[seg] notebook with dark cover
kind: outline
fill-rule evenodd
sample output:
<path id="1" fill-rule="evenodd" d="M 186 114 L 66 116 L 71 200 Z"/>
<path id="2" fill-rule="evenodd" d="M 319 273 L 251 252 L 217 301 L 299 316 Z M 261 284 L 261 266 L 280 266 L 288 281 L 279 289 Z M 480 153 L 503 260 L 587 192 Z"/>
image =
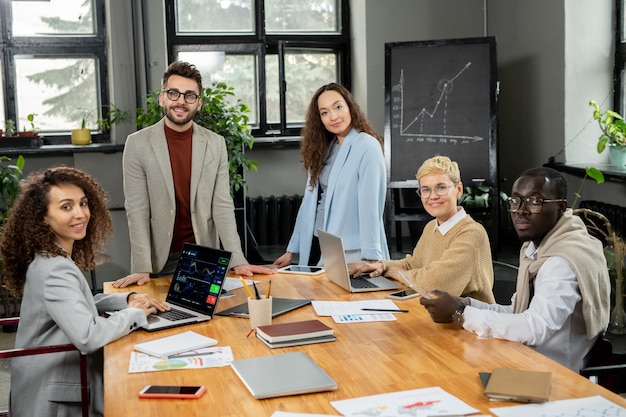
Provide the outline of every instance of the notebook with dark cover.
<path id="1" fill-rule="evenodd" d="M 268 341 L 273 343 L 301 339 L 324 336 L 333 335 L 334 330 L 317 319 L 307 320 L 274 324 L 262 326 L 258 326 L 256 330 L 257 335 Z"/>
<path id="2" fill-rule="evenodd" d="M 336 341 L 336 336 L 332 335 L 323 336 L 298 339 L 280 342 L 270 342 L 264 339 L 258 332 L 258 327 L 256 335 L 259 340 L 272 349 L 277 348 L 281 348 L 293 346 L 298 346 L 302 345 L 322 343 Z"/>
<path id="3" fill-rule="evenodd" d="M 312 299 L 291 299 L 272 297 L 272 318 L 311 303 Z M 248 318 L 249 316 L 247 300 L 246 302 L 216 313 L 217 315 L 224 316 L 230 316 Z"/>
<path id="4" fill-rule="evenodd" d="M 491 374 L 484 391 L 485 395 L 491 400 L 500 401 L 533 402 L 544 402 L 549 400 L 551 385 L 551 372 L 534 371 L 505 368 L 495 368 Z"/>
<path id="5" fill-rule="evenodd" d="M 337 384 L 323 369 L 304 352 L 297 351 L 285 353 L 237 360 L 231 362 L 232 368 L 253 396 L 258 399 L 268 398 L 325 391 L 336 390 Z"/>

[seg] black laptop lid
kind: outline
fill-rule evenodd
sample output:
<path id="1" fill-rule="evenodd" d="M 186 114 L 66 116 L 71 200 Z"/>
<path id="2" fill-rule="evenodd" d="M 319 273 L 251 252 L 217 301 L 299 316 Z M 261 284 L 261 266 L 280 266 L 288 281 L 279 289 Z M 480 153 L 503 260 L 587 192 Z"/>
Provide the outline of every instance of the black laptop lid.
<path id="1" fill-rule="evenodd" d="M 231 258 L 230 252 L 189 243 L 184 243 L 180 257 L 174 273 L 166 301 L 212 317 L 218 302 L 222 287 L 225 281 Z"/>

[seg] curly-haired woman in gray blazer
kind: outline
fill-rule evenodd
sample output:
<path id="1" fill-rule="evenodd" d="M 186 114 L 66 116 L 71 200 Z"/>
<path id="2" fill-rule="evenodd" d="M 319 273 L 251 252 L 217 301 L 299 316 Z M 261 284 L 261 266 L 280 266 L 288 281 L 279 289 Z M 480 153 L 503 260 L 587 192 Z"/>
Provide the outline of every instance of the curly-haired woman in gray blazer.
<path id="1" fill-rule="evenodd" d="M 146 324 L 148 314 L 168 309 L 163 303 L 149 296 L 131 293 L 92 296 L 91 289 L 82 271 L 94 268 L 94 256 L 112 233 L 112 223 L 107 207 L 107 194 L 90 176 L 75 168 L 57 167 L 30 175 L 22 187 L 2 231 L 2 241 L 0 246 L 5 284 L 14 295 L 22 297 L 20 320 L 15 342 L 16 348 L 22 348 L 72 343 L 83 353 L 88 355 L 88 373 L 90 396 L 90 416 L 103 415 L 102 352 L 103 346 Z M 13 417 L 81 416 L 80 398 L 79 353 L 72 351 L 37 356 L 37 360 L 27 357 L 12 359 L 10 413 Z M 99 316 L 103 311 L 119 310 L 106 318 Z"/>

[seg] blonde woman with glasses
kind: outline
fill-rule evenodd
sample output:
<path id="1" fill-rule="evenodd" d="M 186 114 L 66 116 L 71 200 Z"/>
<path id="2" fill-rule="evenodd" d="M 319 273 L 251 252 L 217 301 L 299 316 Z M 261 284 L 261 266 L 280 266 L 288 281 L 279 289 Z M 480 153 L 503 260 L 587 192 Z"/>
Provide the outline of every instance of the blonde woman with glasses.
<path id="1" fill-rule="evenodd" d="M 425 209 L 434 219 L 426 225 L 412 255 L 407 255 L 405 259 L 373 262 L 364 264 L 350 272 L 356 276 L 367 273 L 372 277 L 381 275 L 402 281 L 401 274 L 418 287 L 428 291 L 438 289 L 457 296 L 471 297 L 489 303 L 496 302 L 492 293 L 493 281 L 493 273 L 491 251 L 488 236 L 484 228 L 467 214 L 457 203 L 463 192 L 460 171 L 457 163 L 444 156 L 435 156 L 425 161 L 419 169 L 416 175 L 419 185 L 417 191 Z"/>

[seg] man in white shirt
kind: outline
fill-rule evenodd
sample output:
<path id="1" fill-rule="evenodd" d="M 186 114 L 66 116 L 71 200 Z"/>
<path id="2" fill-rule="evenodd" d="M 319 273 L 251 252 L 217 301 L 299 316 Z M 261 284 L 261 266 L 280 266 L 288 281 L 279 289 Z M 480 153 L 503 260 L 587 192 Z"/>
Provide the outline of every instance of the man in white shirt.
<path id="1" fill-rule="evenodd" d="M 453 322 L 481 337 L 500 338 L 524 343 L 576 372 L 586 364 L 587 356 L 599 334 L 606 330 L 609 320 L 610 281 L 601 242 L 589 235 L 583 222 L 567 208 L 567 186 L 564 177 L 553 169 L 540 167 L 527 170 L 519 176 L 513 185 L 509 206 L 513 224 L 520 239 L 525 242 L 520 251 L 520 268 L 518 274 L 516 291 L 509 306 L 485 303 L 469 298 L 454 297 L 445 292 L 433 291 L 431 299 L 421 298 L 421 304 L 425 306 L 435 322 Z"/>

